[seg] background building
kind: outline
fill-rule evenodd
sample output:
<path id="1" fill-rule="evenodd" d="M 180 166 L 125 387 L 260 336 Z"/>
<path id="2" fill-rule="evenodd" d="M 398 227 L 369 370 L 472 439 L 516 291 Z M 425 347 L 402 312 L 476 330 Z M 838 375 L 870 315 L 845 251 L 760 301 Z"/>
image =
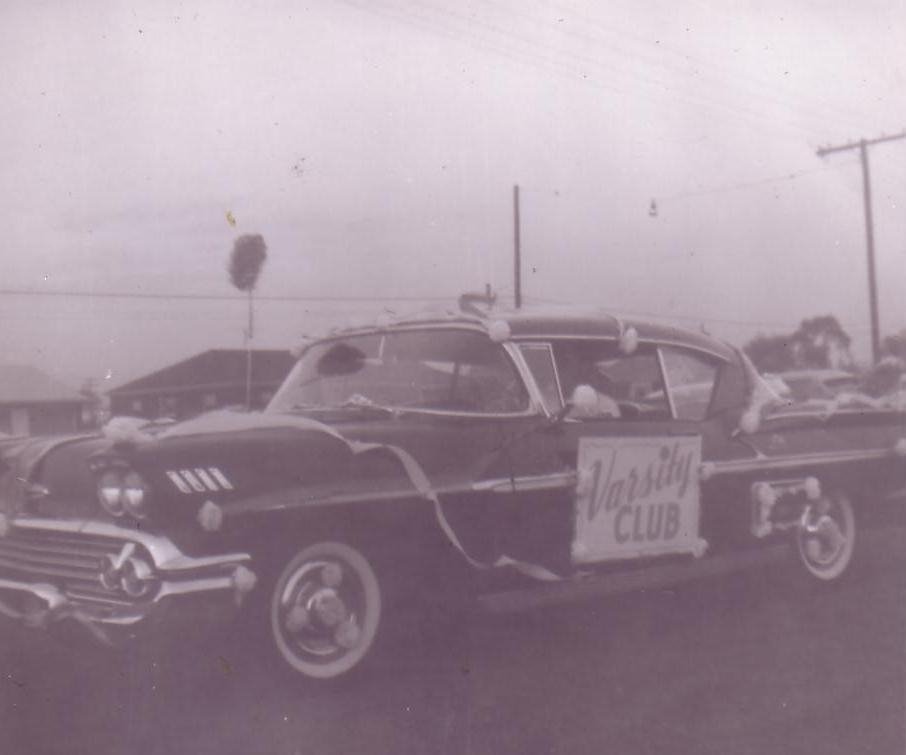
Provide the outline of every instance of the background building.
<path id="1" fill-rule="evenodd" d="M 0 433 L 15 435 L 44 435 L 79 431 L 91 423 L 93 400 L 66 386 L 34 367 L 26 365 L 0 365 Z"/>
<path id="2" fill-rule="evenodd" d="M 110 411 L 113 416 L 134 416 L 152 419 L 167 417 L 181 419 L 216 408 L 230 406 L 244 406 L 246 398 L 246 350 L 215 349 L 204 352 L 109 391 Z M 288 350 L 254 350 L 252 366 L 252 408 L 262 408 L 282 382 L 295 360 Z"/>

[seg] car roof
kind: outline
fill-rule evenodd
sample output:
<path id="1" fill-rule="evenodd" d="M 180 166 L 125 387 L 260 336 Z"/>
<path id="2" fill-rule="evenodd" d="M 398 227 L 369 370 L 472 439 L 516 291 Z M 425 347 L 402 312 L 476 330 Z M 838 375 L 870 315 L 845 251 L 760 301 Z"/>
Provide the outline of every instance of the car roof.
<path id="1" fill-rule="evenodd" d="M 527 307 L 522 309 L 494 309 L 487 312 L 465 312 L 454 309 L 422 311 L 414 314 L 398 316 L 383 316 L 373 323 L 334 330 L 328 337 L 372 332 L 393 327 L 456 325 L 466 325 L 489 331 L 499 322 L 506 323 L 510 339 L 524 341 L 575 338 L 593 338 L 616 339 L 630 327 L 636 330 L 639 342 L 654 342 L 670 344 L 706 352 L 725 361 L 734 361 L 735 349 L 724 342 L 703 333 L 632 317 L 623 317 L 601 310 L 583 310 L 571 307 L 544 308 L 540 307 Z"/>

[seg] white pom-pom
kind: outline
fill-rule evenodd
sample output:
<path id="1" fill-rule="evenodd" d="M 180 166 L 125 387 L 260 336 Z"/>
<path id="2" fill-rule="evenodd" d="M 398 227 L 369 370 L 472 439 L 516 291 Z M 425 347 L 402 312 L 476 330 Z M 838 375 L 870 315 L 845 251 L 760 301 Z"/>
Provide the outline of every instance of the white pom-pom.
<path id="1" fill-rule="evenodd" d="M 235 569 L 232 577 L 232 581 L 235 589 L 242 594 L 250 592 L 254 588 L 257 583 L 257 578 L 256 574 L 246 567 L 241 565 Z"/>
<path id="2" fill-rule="evenodd" d="M 197 517 L 198 522 L 203 529 L 208 532 L 213 532 L 219 530 L 223 523 L 224 516 L 222 508 L 212 501 L 208 500 L 202 506 L 199 510 Z"/>
<path id="3" fill-rule="evenodd" d="M 804 482 L 804 489 L 806 496 L 809 500 L 818 500 L 821 496 L 821 486 L 818 479 L 810 476 Z"/>
<path id="4" fill-rule="evenodd" d="M 709 546 L 708 541 L 702 538 L 698 538 L 693 544 L 692 549 L 692 556 L 697 559 L 704 556 Z"/>
<path id="5" fill-rule="evenodd" d="M 570 401 L 576 414 L 583 416 L 593 415 L 596 413 L 598 404 L 598 395 L 594 388 L 585 384 L 579 384 L 573 391 Z"/>
<path id="6" fill-rule="evenodd" d="M 503 320 L 496 320 L 490 324 L 488 332 L 491 339 L 498 344 L 508 340 L 511 335 L 511 330 L 509 324 Z"/>
<path id="7" fill-rule="evenodd" d="M 777 501 L 777 494 L 773 487 L 767 483 L 762 483 L 755 484 L 754 492 L 755 498 L 764 511 L 773 507 Z"/>
<path id="8" fill-rule="evenodd" d="M 760 413 L 757 408 L 748 408 L 742 415 L 740 419 L 739 426 L 740 431 L 747 435 L 753 434 L 759 431 L 761 420 Z"/>
<path id="9" fill-rule="evenodd" d="M 292 633 L 297 633 L 309 625 L 310 618 L 308 610 L 303 605 L 294 605 L 285 618 L 284 625 L 287 630 Z"/>
<path id="10" fill-rule="evenodd" d="M 702 481 L 707 481 L 712 478 L 716 469 L 713 462 L 704 462 L 699 467 L 699 479 Z"/>
<path id="11" fill-rule="evenodd" d="M 900 438 L 894 446 L 894 453 L 898 456 L 902 457 L 906 457 L 906 438 Z"/>
<path id="12" fill-rule="evenodd" d="M 356 647 L 359 643 L 361 639 L 361 630 L 356 620 L 352 616 L 338 625 L 334 634 L 334 641 L 341 647 L 345 649 L 351 649 Z"/>
<path id="13" fill-rule="evenodd" d="M 103 436 L 116 443 L 126 443 L 137 444 L 151 440 L 153 437 L 141 430 L 149 421 L 143 418 L 123 416 L 118 416 L 110 419 L 102 429 Z"/>
<path id="14" fill-rule="evenodd" d="M 621 352 L 626 355 L 629 355 L 635 352 L 638 346 L 638 334 L 635 328 L 631 326 L 621 332 L 619 339 L 619 348 Z"/>

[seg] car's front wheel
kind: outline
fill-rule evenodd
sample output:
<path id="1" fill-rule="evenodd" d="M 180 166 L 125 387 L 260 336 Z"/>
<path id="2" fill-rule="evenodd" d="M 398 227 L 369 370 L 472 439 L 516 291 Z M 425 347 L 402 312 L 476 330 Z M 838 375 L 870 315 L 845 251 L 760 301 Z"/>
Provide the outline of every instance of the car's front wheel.
<path id="1" fill-rule="evenodd" d="M 351 544 L 335 541 L 323 541 L 306 545 L 288 561 L 273 583 L 270 595 L 269 620 L 271 639 L 279 657 L 289 669 L 304 678 L 319 680 L 336 679 L 360 667 L 374 650 L 382 625 L 382 589 L 375 566 L 361 550 Z"/>
<path id="2" fill-rule="evenodd" d="M 850 566 L 854 555 L 856 540 L 856 521 L 852 505 L 848 497 L 841 492 L 837 491 L 826 495 L 808 505 L 796 530 L 797 548 L 800 561 L 810 576 L 828 582 L 841 578 Z"/>

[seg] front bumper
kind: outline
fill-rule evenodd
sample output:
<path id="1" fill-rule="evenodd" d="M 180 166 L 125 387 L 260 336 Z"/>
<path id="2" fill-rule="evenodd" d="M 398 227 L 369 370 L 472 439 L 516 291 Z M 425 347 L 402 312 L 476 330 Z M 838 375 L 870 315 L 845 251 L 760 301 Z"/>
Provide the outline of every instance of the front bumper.
<path id="1" fill-rule="evenodd" d="M 95 520 L 46 519 L 22 517 L 10 521 L 0 517 L 0 615 L 23 622 L 30 627 L 44 627 L 65 619 L 75 620 L 101 641 L 110 641 L 113 635 L 141 624 L 151 624 L 150 618 L 172 615 L 174 606 L 216 605 L 221 613 L 238 607 L 257 579 L 249 567 L 251 556 L 243 552 L 200 557 L 186 556 L 168 538 Z"/>

